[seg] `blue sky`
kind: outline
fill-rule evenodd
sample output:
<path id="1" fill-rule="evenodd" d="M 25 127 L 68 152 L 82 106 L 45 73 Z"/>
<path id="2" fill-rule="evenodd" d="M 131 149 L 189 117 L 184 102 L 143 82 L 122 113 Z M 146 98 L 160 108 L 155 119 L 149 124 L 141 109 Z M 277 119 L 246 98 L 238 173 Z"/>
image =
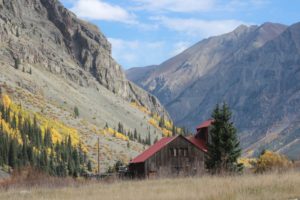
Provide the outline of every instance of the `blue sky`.
<path id="1" fill-rule="evenodd" d="M 79 17 L 98 25 L 99 29 L 103 32 L 112 44 L 112 48 L 113 56 L 116 60 L 125 69 L 132 67 L 137 67 L 158 64 L 175 55 L 204 38 L 229 32 L 241 24 L 249 25 L 254 24 L 258 25 L 267 22 L 274 22 L 289 25 L 300 21 L 300 0 L 291 0 L 287 1 L 281 0 L 61 0 L 64 5 L 71 10 Z"/>

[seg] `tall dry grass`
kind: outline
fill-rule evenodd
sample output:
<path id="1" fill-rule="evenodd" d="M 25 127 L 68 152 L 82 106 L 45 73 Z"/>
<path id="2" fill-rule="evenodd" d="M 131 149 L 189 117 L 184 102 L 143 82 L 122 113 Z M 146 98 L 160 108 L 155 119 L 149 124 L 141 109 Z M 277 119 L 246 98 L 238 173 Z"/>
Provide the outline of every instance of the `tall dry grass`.
<path id="1" fill-rule="evenodd" d="M 38 186 L 32 187 L 11 188 L 0 191 L 0 199 L 7 200 L 23 199 L 24 200 L 45 200 L 49 199 L 58 200 L 93 200 L 97 199 L 120 200 L 180 200 L 184 199 L 195 200 L 203 199 L 208 200 L 231 200 L 237 199 L 248 200 L 259 199 L 263 200 L 274 199 L 282 200 L 295 199 L 300 199 L 300 172 L 289 172 L 281 174 L 247 175 L 232 177 L 215 177 L 187 178 L 167 179 L 155 180 L 133 181 L 116 182 L 109 184 L 100 183 L 94 184 L 72 186 L 61 188 L 47 188 Z"/>

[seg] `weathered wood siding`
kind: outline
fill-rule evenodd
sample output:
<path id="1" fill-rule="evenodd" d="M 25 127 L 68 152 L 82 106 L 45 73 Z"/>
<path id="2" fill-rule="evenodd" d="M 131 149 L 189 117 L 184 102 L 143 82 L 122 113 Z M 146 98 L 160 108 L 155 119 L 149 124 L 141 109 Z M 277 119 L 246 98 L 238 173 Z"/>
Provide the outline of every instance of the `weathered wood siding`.
<path id="1" fill-rule="evenodd" d="M 178 137 L 170 143 L 155 154 L 152 157 L 145 161 L 145 177 L 162 176 L 185 175 L 189 175 L 204 174 L 204 152 L 199 149 L 192 144 L 183 137 Z M 173 152 L 176 151 L 176 153 Z"/>

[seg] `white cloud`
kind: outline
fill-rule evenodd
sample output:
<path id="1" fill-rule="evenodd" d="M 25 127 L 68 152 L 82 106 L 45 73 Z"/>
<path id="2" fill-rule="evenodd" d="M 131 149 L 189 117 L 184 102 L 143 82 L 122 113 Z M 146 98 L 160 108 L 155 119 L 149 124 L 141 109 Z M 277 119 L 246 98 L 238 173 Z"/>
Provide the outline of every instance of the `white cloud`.
<path id="1" fill-rule="evenodd" d="M 205 11 L 209 10 L 213 8 L 215 4 L 215 0 L 132 0 L 137 3 L 137 7 L 140 9 L 156 11 L 160 11 L 162 10 L 166 11 L 179 12 L 194 12 Z"/>
<path id="2" fill-rule="evenodd" d="M 119 6 L 110 4 L 105 2 L 101 0 L 74 0 L 74 3 L 71 9 L 74 13 L 76 13 L 79 17 L 91 20 L 99 20 L 112 21 L 116 21 L 126 23 L 136 23 L 135 17 L 134 14 L 130 13 L 126 10 L 123 8 Z"/>
<path id="3" fill-rule="evenodd" d="M 198 12 L 225 11 L 235 11 L 256 9 L 265 6 L 270 3 L 270 0 L 214 0 L 130 0 L 136 4 L 136 9 L 152 11 L 153 12 L 173 12 L 190 13 L 195 12 L 200 13 Z"/>
<path id="4" fill-rule="evenodd" d="M 151 19 L 158 21 L 157 22 L 171 30 L 173 30 L 192 36 L 196 36 L 199 38 L 213 36 L 218 35 L 229 32 L 236 28 L 237 27 L 242 24 L 246 25 L 250 24 L 245 22 L 237 20 L 204 20 L 192 18 L 177 18 L 159 17 L 155 17 Z"/>
<path id="5" fill-rule="evenodd" d="M 250 0 L 246 1 L 236 0 L 232 0 L 225 4 L 219 8 L 219 10 L 230 11 L 235 11 L 239 10 L 239 11 L 243 10 L 248 11 L 252 9 L 256 9 L 261 8 L 269 4 L 271 2 L 268 0 Z"/>
<path id="6" fill-rule="evenodd" d="M 125 68 L 130 67 L 134 67 L 143 65 L 152 64 L 156 61 L 157 55 L 165 55 L 165 53 L 161 53 L 163 52 L 165 43 L 160 41 L 156 42 L 148 42 L 137 40 L 127 40 L 116 38 L 108 38 L 108 39 L 112 45 L 112 53 L 114 58 L 120 63 L 125 63 L 129 66 L 124 66 Z"/>

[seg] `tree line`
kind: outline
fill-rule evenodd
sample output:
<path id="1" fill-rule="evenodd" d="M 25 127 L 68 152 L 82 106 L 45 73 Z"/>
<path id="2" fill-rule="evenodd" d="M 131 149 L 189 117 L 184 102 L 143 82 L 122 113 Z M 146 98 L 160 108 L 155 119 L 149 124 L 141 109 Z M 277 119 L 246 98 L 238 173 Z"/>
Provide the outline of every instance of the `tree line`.
<path id="1" fill-rule="evenodd" d="M 141 138 L 141 134 L 138 133 L 136 127 L 133 132 L 129 131 L 125 132 L 127 131 L 125 130 L 123 125 L 120 121 L 118 124 L 118 132 L 123 134 L 127 136 L 128 136 L 129 140 L 133 141 L 137 141 L 137 142 L 145 145 L 149 145 L 153 144 L 151 142 L 151 136 L 150 131 L 147 135 L 146 138 Z"/>

